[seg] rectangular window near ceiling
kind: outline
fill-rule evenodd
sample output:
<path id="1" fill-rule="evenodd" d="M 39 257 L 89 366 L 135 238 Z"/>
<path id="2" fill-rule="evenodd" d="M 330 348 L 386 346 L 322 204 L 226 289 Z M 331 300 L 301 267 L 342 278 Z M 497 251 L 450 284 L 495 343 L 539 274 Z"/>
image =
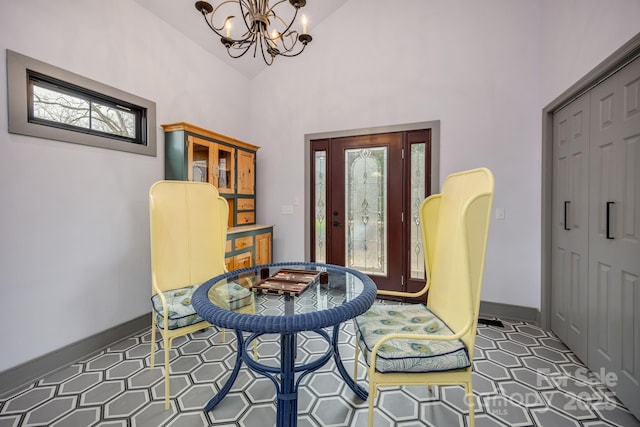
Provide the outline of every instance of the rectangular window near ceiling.
<path id="1" fill-rule="evenodd" d="M 8 50 L 7 56 L 9 99 L 9 131 L 13 133 L 155 156 L 156 152 L 155 131 L 155 103 Z"/>
<path id="2" fill-rule="evenodd" d="M 142 145 L 146 144 L 146 132 L 142 131 L 146 112 L 144 108 L 95 94 L 79 87 L 28 71 L 29 79 L 29 122 L 42 124 L 80 132 L 91 133 Z"/>

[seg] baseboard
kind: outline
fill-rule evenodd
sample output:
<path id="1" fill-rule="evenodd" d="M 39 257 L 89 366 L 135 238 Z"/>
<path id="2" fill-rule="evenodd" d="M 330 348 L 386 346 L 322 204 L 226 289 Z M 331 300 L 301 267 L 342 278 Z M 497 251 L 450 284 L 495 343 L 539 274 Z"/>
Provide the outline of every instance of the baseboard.
<path id="1" fill-rule="evenodd" d="M 481 301 L 480 306 L 480 317 L 508 319 L 513 320 L 523 321 L 539 325 L 540 321 L 540 311 L 534 308 L 486 301 Z"/>
<path id="2" fill-rule="evenodd" d="M 0 396 L 7 394 L 38 379 L 108 347 L 119 341 L 145 329 L 149 329 L 152 321 L 148 313 L 121 324 L 46 354 L 0 373 Z"/>

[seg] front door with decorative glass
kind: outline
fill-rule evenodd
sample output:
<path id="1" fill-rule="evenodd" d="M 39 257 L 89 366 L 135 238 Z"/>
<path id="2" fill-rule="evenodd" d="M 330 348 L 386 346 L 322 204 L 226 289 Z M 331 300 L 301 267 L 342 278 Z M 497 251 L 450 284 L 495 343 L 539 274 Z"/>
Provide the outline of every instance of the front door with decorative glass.
<path id="1" fill-rule="evenodd" d="M 313 261 L 342 265 L 367 273 L 376 283 L 379 289 L 403 291 L 417 291 L 425 284 L 424 257 L 420 235 L 418 208 L 423 199 L 430 194 L 431 134 L 429 129 L 420 130 L 311 140 L 311 193 L 312 197 L 311 232 L 311 256 Z"/>

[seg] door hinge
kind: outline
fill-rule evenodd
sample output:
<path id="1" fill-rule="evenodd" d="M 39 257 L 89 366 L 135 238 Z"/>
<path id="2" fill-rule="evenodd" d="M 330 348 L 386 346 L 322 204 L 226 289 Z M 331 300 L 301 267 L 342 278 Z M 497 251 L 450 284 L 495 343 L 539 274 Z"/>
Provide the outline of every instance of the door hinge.
<path id="1" fill-rule="evenodd" d="M 405 156 L 405 150 L 406 149 L 402 148 L 401 153 L 402 160 L 404 160 Z"/>
<path id="2" fill-rule="evenodd" d="M 401 214 L 401 222 L 404 223 L 404 211 L 402 211 Z"/>
<path id="3" fill-rule="evenodd" d="M 404 275 L 401 275 L 401 285 L 403 288 L 404 290 Z"/>

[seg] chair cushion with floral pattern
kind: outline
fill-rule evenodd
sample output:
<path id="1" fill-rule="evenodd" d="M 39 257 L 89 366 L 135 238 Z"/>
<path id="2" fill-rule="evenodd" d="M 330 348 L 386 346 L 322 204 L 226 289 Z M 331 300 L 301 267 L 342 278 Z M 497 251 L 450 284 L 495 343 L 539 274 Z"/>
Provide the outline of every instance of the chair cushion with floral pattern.
<path id="1" fill-rule="evenodd" d="M 467 350 L 463 342 L 459 339 L 447 341 L 433 340 L 413 340 L 392 339 L 382 344 L 377 354 L 376 371 L 381 372 L 422 372 L 445 371 L 465 368 L 471 366 Z M 375 304 L 366 312 L 355 319 L 355 325 L 359 333 L 359 340 L 358 344 L 364 354 L 367 364 L 371 363 L 371 351 L 377 342 L 386 335 L 394 333 L 453 335 L 449 327 L 425 306 L 420 304 L 397 305 Z"/>
<path id="2" fill-rule="evenodd" d="M 200 285 L 192 285 L 186 287 L 162 292 L 168 305 L 168 329 L 171 330 L 191 325 L 205 320 L 196 313 L 191 303 L 192 296 Z M 214 289 L 220 298 L 219 302 L 225 305 L 225 308 L 235 309 L 246 305 L 252 302 L 252 292 L 248 289 L 234 282 L 230 282 L 225 286 Z M 155 294 L 151 299 L 157 323 L 160 328 L 164 328 L 163 307 L 159 294 Z"/>

